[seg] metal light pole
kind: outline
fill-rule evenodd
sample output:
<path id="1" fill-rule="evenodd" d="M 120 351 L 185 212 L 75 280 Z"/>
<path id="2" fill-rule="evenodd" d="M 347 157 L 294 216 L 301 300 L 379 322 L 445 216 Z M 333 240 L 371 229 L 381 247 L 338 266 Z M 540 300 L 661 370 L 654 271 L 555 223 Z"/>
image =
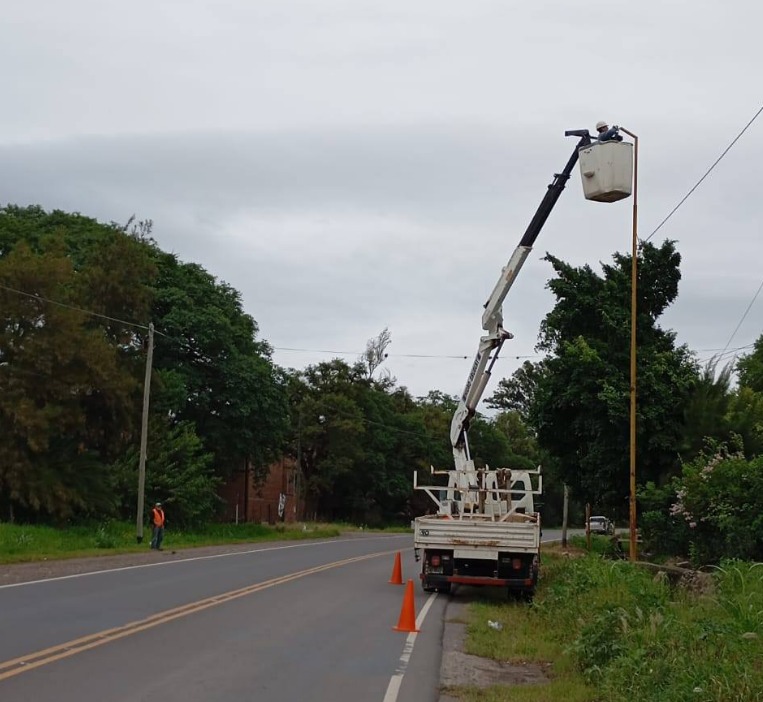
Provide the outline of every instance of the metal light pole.
<path id="1" fill-rule="evenodd" d="M 632 255 L 631 278 L 631 331 L 630 354 L 630 446 L 629 469 L 630 490 L 629 501 L 629 533 L 630 539 L 629 560 L 634 563 L 637 559 L 637 523 L 636 500 L 636 430 L 637 348 L 636 336 L 637 332 L 637 263 L 638 245 L 637 241 L 638 207 L 637 193 L 638 181 L 638 136 L 621 126 L 619 130 L 634 138 L 633 210 L 632 215 Z"/>

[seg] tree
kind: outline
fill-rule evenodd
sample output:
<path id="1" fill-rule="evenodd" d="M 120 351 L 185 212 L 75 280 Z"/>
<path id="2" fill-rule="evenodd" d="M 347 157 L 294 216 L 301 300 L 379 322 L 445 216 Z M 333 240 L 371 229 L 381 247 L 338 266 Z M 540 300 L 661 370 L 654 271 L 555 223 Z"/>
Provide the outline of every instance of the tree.
<path id="1" fill-rule="evenodd" d="M 700 371 L 691 390 L 684 408 L 684 426 L 681 439 L 680 452 L 683 460 L 692 460 L 702 452 L 708 438 L 724 442 L 729 440 L 731 429 L 728 416 L 730 402 L 732 397 L 731 383 L 732 367 L 730 363 L 718 370 L 717 360 L 713 359 Z"/>
<path id="2" fill-rule="evenodd" d="M 363 364 L 369 378 L 373 377 L 374 372 L 384 361 L 388 355 L 385 351 L 391 343 L 391 334 L 386 326 L 376 338 L 367 341 L 366 348 L 361 358 L 361 363 Z"/>
<path id="3" fill-rule="evenodd" d="M 749 354 L 743 356 L 737 361 L 736 368 L 740 386 L 748 387 L 756 392 L 763 392 L 763 334 L 754 343 L 753 351 Z"/>
<path id="4" fill-rule="evenodd" d="M 15 505 L 31 517 L 40 514 L 63 518 L 76 513 L 111 512 L 114 508 L 106 464 L 114 457 L 115 439 L 127 426 L 136 395 L 136 381 L 122 357 L 122 353 L 86 315 L 74 309 L 86 301 L 61 235 L 51 235 L 41 242 L 39 254 L 24 243 L 16 243 L 0 260 L 0 300 L 0 489 L 9 510 Z M 57 300 L 63 304 L 53 304 L 46 300 Z"/>
<path id="5" fill-rule="evenodd" d="M 257 338 L 257 322 L 243 311 L 240 294 L 196 264 L 181 263 L 175 256 L 161 251 L 151 236 L 152 222 L 130 220 L 126 225 L 104 224 L 78 214 L 10 206 L 0 209 L 0 263 L 7 286 L 41 298 L 3 291 L 0 315 L 0 409 L 9 419 L 0 430 L 0 452 L 7 460 L 0 467 L 0 508 L 22 507 L 30 514 L 65 516 L 97 505 L 103 515 L 111 514 L 124 495 L 114 495 L 115 471 L 123 478 L 125 467 L 115 459 L 132 454 L 137 444 L 147 324 L 153 320 L 157 328 L 151 429 L 161 434 L 151 437 L 152 449 L 164 454 L 180 442 L 189 451 L 195 437 L 200 439 L 217 475 L 225 476 L 249 462 L 261 478 L 273 457 L 280 457 L 289 430 L 284 373 L 272 363 L 270 346 Z M 41 297 L 60 302 L 65 306 L 42 302 Z M 70 307 L 84 308 L 92 314 L 79 313 Z M 23 414 L 26 422 L 17 423 L 13 418 Z M 149 455 L 149 481 L 153 461 Z"/>
<path id="6" fill-rule="evenodd" d="M 216 491 L 221 481 L 213 474 L 213 456 L 206 451 L 191 422 L 173 422 L 169 418 L 155 415 L 151 418 L 148 451 L 150 458 L 150 469 L 147 473 L 146 492 L 146 504 L 150 505 L 159 500 L 166 505 L 169 518 L 174 525 L 185 527 L 207 522 L 216 515 L 221 503 Z M 133 518 L 137 494 L 135 467 L 138 462 L 138 448 L 133 444 L 113 465 L 115 493 L 119 496 L 119 513 L 124 518 Z"/>
<path id="7" fill-rule="evenodd" d="M 215 472 L 224 478 L 250 462 L 259 478 L 265 477 L 270 462 L 281 455 L 288 432 L 287 396 L 284 376 L 271 361 L 271 350 L 268 344 L 257 339 L 258 328 L 254 319 L 243 311 L 240 294 L 227 284 L 219 282 L 200 265 L 181 262 L 173 255 L 156 250 L 154 254 L 158 271 L 154 292 L 153 317 L 158 331 L 154 365 L 165 382 L 157 391 L 157 403 L 177 421 L 192 421 L 206 449 L 213 454 Z"/>
<path id="8" fill-rule="evenodd" d="M 486 404 L 492 408 L 507 411 L 517 411 L 525 421 L 529 418 L 539 380 L 545 371 L 544 361 L 537 362 L 525 361 L 509 378 L 504 378 L 499 381 L 497 388 L 491 397 L 486 400 Z"/>
<path id="9" fill-rule="evenodd" d="M 628 492 L 630 317 L 630 255 L 614 254 L 614 264 L 603 265 L 601 276 L 587 266 L 576 268 L 548 254 L 556 275 L 548 284 L 557 302 L 542 324 L 538 348 L 550 354 L 538 382 L 530 415 L 541 445 L 558 461 L 561 478 L 589 501 L 624 511 Z M 673 242 L 665 241 L 660 247 L 644 242 L 639 255 L 637 339 L 638 357 L 637 476 L 640 482 L 664 480 L 675 472 L 685 403 L 696 378 L 697 368 L 686 346 L 676 347 L 674 333 L 661 329 L 656 321 L 678 294 L 680 257 Z"/>

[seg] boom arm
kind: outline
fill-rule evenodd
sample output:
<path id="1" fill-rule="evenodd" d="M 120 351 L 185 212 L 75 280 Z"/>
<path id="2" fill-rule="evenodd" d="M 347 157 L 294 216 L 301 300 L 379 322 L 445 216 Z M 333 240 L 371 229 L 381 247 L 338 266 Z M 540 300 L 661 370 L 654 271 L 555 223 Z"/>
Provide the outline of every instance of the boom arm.
<path id="1" fill-rule="evenodd" d="M 467 438 L 467 430 L 491 375 L 493 365 L 505 340 L 513 338 L 512 334 L 503 328 L 502 304 L 529 254 L 536 239 L 565 187 L 578 158 L 578 150 L 592 142 L 588 130 L 573 130 L 565 132 L 565 136 L 578 136 L 580 139 L 563 170 L 555 175 L 530 223 L 507 264 L 502 270 L 501 276 L 484 306 L 485 310 L 482 317 L 482 327 L 488 333 L 481 337 L 478 350 L 451 425 L 451 440 L 457 470 L 464 470 L 470 459 Z"/>

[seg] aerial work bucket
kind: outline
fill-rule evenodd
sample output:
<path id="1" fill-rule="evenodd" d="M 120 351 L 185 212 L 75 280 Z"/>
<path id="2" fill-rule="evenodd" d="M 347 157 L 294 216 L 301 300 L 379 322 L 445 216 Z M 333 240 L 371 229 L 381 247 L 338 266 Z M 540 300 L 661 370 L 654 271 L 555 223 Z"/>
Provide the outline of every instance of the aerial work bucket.
<path id="1" fill-rule="evenodd" d="M 584 194 L 586 199 L 601 202 L 614 202 L 628 197 L 632 191 L 633 167 L 633 145 L 627 142 L 611 141 L 595 142 L 588 146 L 582 147 L 579 151 L 579 158 Z"/>

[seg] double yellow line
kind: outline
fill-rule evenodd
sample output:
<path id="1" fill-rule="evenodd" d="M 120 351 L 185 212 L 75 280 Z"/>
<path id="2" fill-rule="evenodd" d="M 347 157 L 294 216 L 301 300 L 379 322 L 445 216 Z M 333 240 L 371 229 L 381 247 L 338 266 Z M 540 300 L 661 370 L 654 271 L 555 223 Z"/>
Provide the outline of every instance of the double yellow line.
<path id="1" fill-rule="evenodd" d="M 396 551 L 384 551 L 345 559 L 275 578 L 158 613 L 147 618 L 73 640 L 42 650 L 0 663 L 0 681 L 7 679 L 34 669 L 157 626 L 233 600 L 327 570 L 389 554 Z"/>

